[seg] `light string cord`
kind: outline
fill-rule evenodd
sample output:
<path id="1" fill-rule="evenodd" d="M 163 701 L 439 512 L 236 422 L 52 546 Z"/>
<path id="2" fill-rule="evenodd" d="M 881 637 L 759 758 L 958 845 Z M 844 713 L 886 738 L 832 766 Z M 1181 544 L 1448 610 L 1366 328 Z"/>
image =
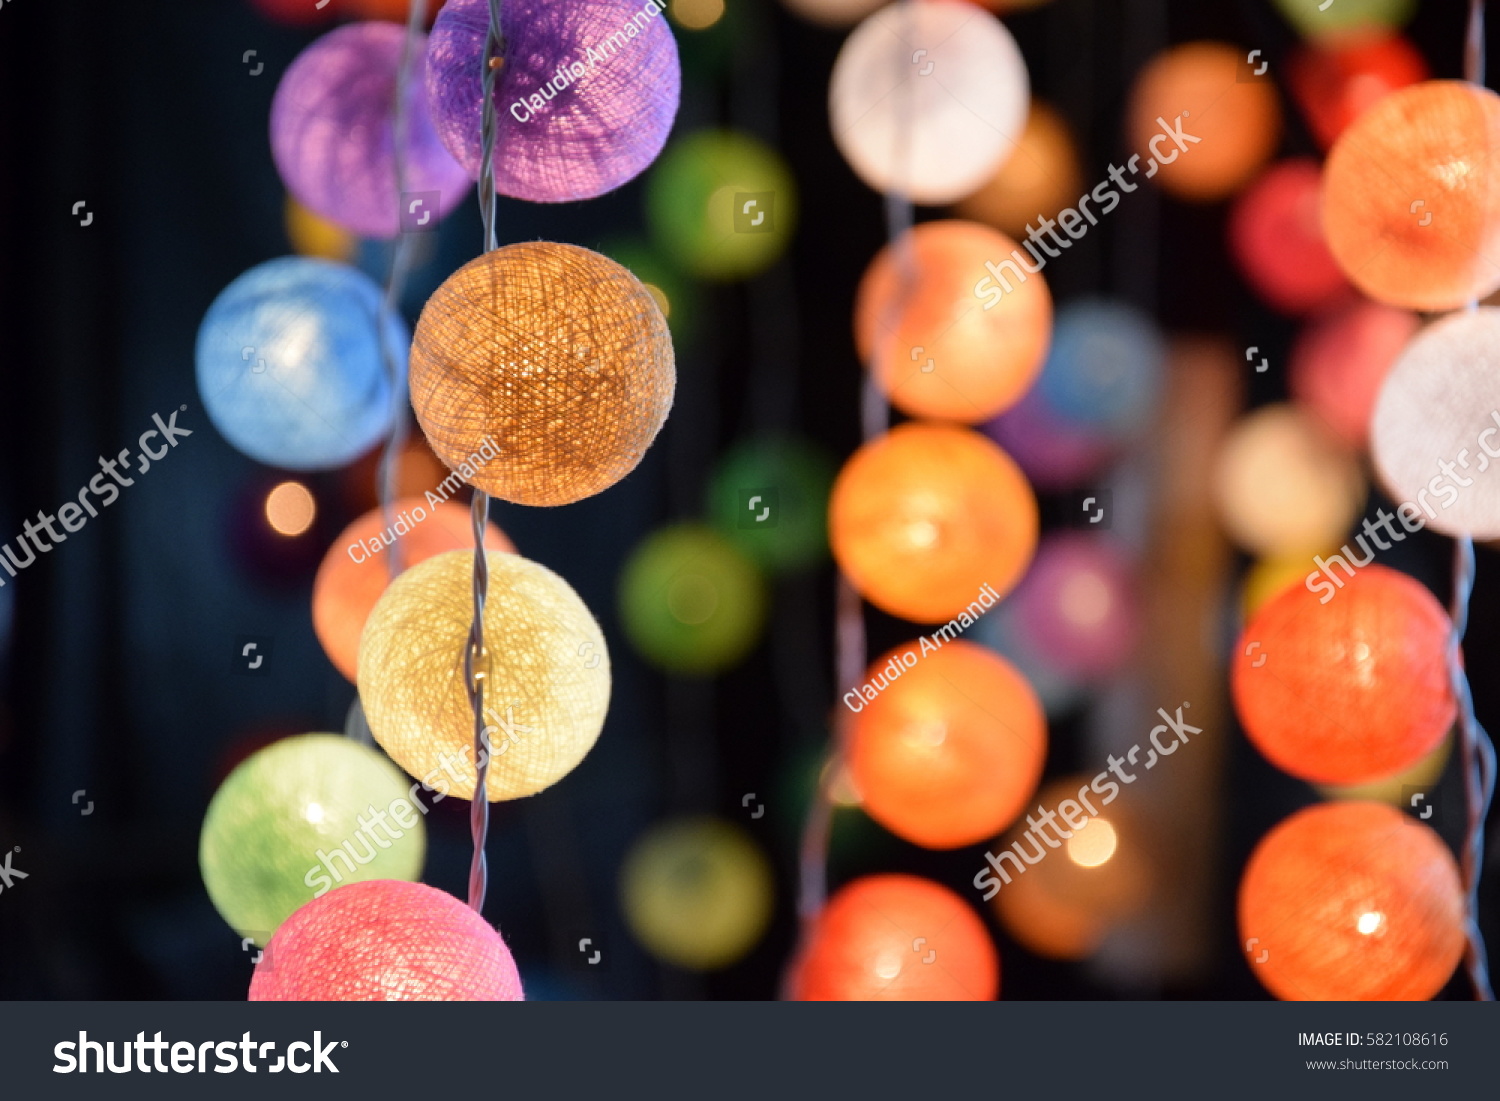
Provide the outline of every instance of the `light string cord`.
<path id="1" fill-rule="evenodd" d="M 866 442 L 888 431 L 891 406 L 875 379 L 875 367 L 895 345 L 899 320 L 914 293 L 918 276 L 912 235 L 914 208 L 910 197 L 898 187 L 885 193 L 884 205 L 888 245 L 893 248 L 896 271 L 896 290 L 885 307 L 861 385 L 861 439 Z M 799 854 L 798 911 L 804 944 L 827 898 L 827 868 L 833 821 L 832 787 L 842 771 L 852 714 L 836 702 L 833 707 L 832 744 L 814 790 L 804 825 Z M 867 642 L 862 598 L 842 570 L 837 571 L 835 627 L 835 690 L 839 698 L 858 687 L 867 664 Z M 898 97 L 897 160 L 909 166 L 914 122 L 914 92 Z M 901 12 L 909 22 L 914 0 L 901 0 Z"/>
<path id="2" fill-rule="evenodd" d="M 408 97 L 417 40 L 425 24 L 427 0 L 411 0 L 395 85 L 393 111 L 393 158 L 395 187 L 398 203 L 398 234 L 391 258 L 377 327 L 380 352 L 391 382 L 394 410 L 391 428 L 377 468 L 377 493 L 385 531 L 391 531 L 394 526 L 394 503 L 398 494 L 399 460 L 409 435 L 409 424 L 406 412 L 406 376 L 397 349 L 393 347 L 389 331 L 391 321 L 399 316 L 399 303 L 411 265 L 412 236 L 400 228 L 400 203 L 407 192 L 406 152 L 410 126 Z M 387 549 L 388 574 L 392 579 L 402 572 L 401 538 L 397 536 Z"/>
<path id="3" fill-rule="evenodd" d="M 481 913 L 487 888 L 487 860 L 485 852 L 489 822 L 487 780 L 490 752 L 484 707 L 483 672 L 480 664 L 484 654 L 484 616 L 489 577 L 485 540 L 490 496 L 475 485 L 471 502 L 471 522 L 475 549 L 472 574 L 473 615 L 465 660 L 465 679 L 474 720 L 475 791 L 471 802 L 470 821 L 473 849 L 469 880 L 469 907 Z M 496 200 L 494 160 L 497 132 L 494 84 L 503 59 L 505 45 L 501 30 L 501 0 L 489 0 L 489 22 L 485 47 L 482 53 L 482 141 L 480 173 L 477 184 L 486 253 L 498 247 L 495 226 Z"/>
<path id="4" fill-rule="evenodd" d="M 1453 586 L 1450 610 L 1452 625 L 1448 655 L 1450 681 L 1459 712 L 1458 724 L 1467 816 L 1465 837 L 1460 859 L 1465 898 L 1466 969 L 1477 1000 L 1495 1000 L 1488 971 L 1486 948 L 1478 922 L 1478 894 L 1484 859 L 1484 831 L 1496 784 L 1496 756 L 1494 746 L 1475 714 L 1471 690 L 1462 660 L 1462 643 L 1466 630 L 1475 573 L 1475 557 L 1472 537 L 1465 533 L 1454 538 Z M 1471 0 L 1464 54 L 1464 79 L 1481 87 L 1485 84 L 1484 0 Z M 1477 302 L 1469 301 L 1468 310 L 1477 310 Z"/>

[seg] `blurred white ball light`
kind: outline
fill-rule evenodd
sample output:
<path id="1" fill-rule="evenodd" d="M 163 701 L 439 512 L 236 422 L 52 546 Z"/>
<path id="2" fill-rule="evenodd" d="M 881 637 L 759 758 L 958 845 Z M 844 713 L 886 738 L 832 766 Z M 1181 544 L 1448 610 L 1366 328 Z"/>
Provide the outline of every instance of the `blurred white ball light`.
<path id="1" fill-rule="evenodd" d="M 970 194 L 992 177 L 1012 152 L 1025 127 L 1029 104 L 1029 82 L 1025 62 L 1012 36 L 994 16 L 959 0 L 927 0 L 921 3 L 893 3 L 870 16 L 856 28 L 839 52 L 830 83 L 830 120 L 836 144 L 855 172 L 876 191 L 903 193 L 920 204 L 947 204 Z"/>
<path id="2" fill-rule="evenodd" d="M 1500 309 L 1489 307 L 1452 314 L 1421 331 L 1400 355 L 1381 387 L 1371 422 L 1371 450 L 1379 474 L 1395 501 L 1416 506 L 1425 524 L 1450 536 L 1465 533 L 1485 540 L 1500 537 L 1500 383 Z"/>

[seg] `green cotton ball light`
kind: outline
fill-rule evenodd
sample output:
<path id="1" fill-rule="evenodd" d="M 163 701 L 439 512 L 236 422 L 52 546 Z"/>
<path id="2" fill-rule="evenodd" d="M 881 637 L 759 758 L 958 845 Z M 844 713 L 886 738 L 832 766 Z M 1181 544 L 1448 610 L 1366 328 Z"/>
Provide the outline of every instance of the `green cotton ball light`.
<path id="1" fill-rule="evenodd" d="M 764 619 L 765 597 L 763 581 L 755 565 L 721 534 L 704 524 L 682 523 L 660 530 L 643 541 L 630 556 L 620 577 L 619 612 L 627 638 L 646 660 L 670 672 L 701 675 L 714 673 L 736 664 L 756 642 Z"/>
<path id="2" fill-rule="evenodd" d="M 425 853 L 424 809 L 411 801 L 408 780 L 388 759 L 372 748 L 332 733 L 310 733 L 280 740 L 248 757 L 229 775 L 212 798 L 201 830 L 199 858 L 202 877 L 215 907 L 238 934 L 263 947 L 283 921 L 303 905 L 342 884 L 372 880 L 418 880 Z"/>
<path id="3" fill-rule="evenodd" d="M 817 564 L 827 557 L 827 509 L 835 472 L 834 463 L 817 447 L 801 440 L 768 438 L 745 441 L 732 447 L 716 466 L 709 488 L 709 513 L 721 532 L 758 565 L 771 572 L 788 572 Z"/>
<path id="4" fill-rule="evenodd" d="M 779 154 L 755 138 L 730 130 L 699 131 L 669 145 L 649 176 L 646 191 L 647 220 L 655 241 L 669 257 L 693 274 L 712 280 L 729 281 L 757 275 L 781 257 L 796 227 L 797 195 L 791 172 Z"/>
<path id="5" fill-rule="evenodd" d="M 1331 4 L 1321 0 L 1274 0 L 1276 6 L 1286 20 L 1303 36 L 1313 40 L 1339 36 L 1348 36 L 1363 33 L 1394 30 L 1408 23 L 1417 9 L 1417 0 L 1335 0 Z"/>

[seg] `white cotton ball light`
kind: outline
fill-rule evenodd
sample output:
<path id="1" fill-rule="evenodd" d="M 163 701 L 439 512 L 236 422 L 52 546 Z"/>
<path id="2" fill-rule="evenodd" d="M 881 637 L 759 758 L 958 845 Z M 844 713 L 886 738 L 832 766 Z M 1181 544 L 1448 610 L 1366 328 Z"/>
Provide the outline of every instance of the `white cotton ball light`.
<path id="1" fill-rule="evenodd" d="M 1489 307 L 1448 316 L 1420 332 L 1403 351 L 1380 389 L 1371 423 L 1371 450 L 1380 478 L 1398 504 L 1412 504 L 1425 524 L 1448 535 L 1468 534 L 1485 540 L 1500 537 L 1500 422 L 1500 309 Z"/>
<path id="2" fill-rule="evenodd" d="M 1030 101 L 1028 74 L 1022 54 L 1009 32 L 991 14 L 956 0 L 890 4 L 863 21 L 841 48 L 831 77 L 829 107 L 834 141 L 855 172 L 877 191 L 902 193 L 920 204 L 947 204 L 970 194 L 991 178 L 1012 152 L 1025 128 Z"/>

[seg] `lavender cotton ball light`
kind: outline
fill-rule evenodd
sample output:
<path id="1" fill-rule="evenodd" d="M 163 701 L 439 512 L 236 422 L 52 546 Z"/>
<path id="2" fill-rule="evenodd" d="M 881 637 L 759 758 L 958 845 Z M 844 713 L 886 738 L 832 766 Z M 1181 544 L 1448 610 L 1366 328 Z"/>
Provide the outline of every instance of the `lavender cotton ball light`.
<path id="1" fill-rule="evenodd" d="M 617 188 L 643 171 L 662 150 L 679 102 L 680 72 L 676 43 L 658 0 L 506 0 L 501 13 L 505 60 L 495 79 L 494 96 L 497 124 L 495 187 L 500 194 L 534 202 L 561 202 L 591 198 Z M 426 82 L 438 133 L 458 162 L 477 180 L 481 164 L 482 60 L 488 30 L 489 0 L 449 0 L 435 23 L 428 52 Z"/>
<path id="2" fill-rule="evenodd" d="M 364 22 L 345 25 L 317 39 L 292 62 L 277 88 L 271 110 L 271 145 L 276 167 L 291 194 L 308 209 L 342 227 L 367 237 L 387 239 L 446 215 L 468 195 L 469 177 L 450 155 L 434 129 L 424 78 L 425 36 L 418 36 L 406 101 L 405 184 L 399 193 L 395 167 L 395 89 L 405 30 L 393 23 Z"/>

